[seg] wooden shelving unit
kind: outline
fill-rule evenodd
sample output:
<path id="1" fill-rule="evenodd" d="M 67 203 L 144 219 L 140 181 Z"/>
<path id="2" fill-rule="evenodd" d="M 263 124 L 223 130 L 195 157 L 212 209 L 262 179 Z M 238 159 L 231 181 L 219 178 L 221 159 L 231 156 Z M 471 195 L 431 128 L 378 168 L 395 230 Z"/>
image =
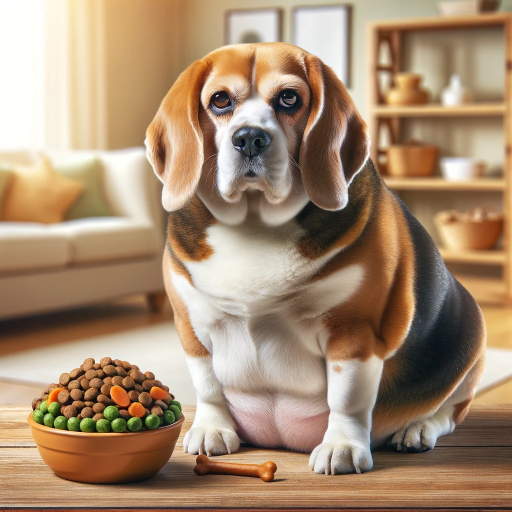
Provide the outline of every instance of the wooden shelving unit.
<path id="1" fill-rule="evenodd" d="M 493 192 L 502 194 L 505 218 L 504 248 L 500 250 L 480 251 L 456 251 L 440 248 L 443 258 L 450 263 L 495 266 L 503 267 L 503 279 L 463 275 L 457 276 L 479 301 L 487 303 L 512 303 L 512 80 L 512 13 L 496 13 L 476 16 L 427 18 L 371 22 L 368 26 L 368 121 L 372 143 L 371 157 L 381 172 L 385 175 L 385 166 L 381 163 L 386 154 L 386 149 L 378 146 L 382 129 L 387 130 L 391 144 L 401 142 L 401 120 L 415 118 L 468 118 L 468 123 L 473 118 L 502 117 L 505 143 L 503 151 L 503 178 L 485 178 L 463 182 L 451 182 L 439 177 L 427 178 L 392 178 L 384 176 L 388 187 L 398 192 L 407 191 L 429 191 L 459 193 L 472 192 Z M 411 106 L 386 106 L 380 79 L 381 75 L 390 76 L 392 84 L 394 75 L 402 70 L 402 46 L 404 35 L 412 32 L 491 28 L 501 28 L 504 33 L 505 59 L 505 77 L 503 101 L 475 103 L 448 108 L 438 104 Z M 378 62 L 382 45 L 389 46 L 390 63 Z"/>

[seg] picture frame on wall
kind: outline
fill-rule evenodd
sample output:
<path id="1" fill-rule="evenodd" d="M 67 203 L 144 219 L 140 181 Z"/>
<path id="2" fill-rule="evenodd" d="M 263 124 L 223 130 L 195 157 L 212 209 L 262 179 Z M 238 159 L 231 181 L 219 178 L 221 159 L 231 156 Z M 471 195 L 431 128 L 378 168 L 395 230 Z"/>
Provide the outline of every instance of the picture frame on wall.
<path id="1" fill-rule="evenodd" d="M 225 44 L 237 44 L 267 42 L 275 42 L 282 41 L 282 29 L 283 11 L 279 8 L 267 8 L 263 9 L 250 9 L 228 10 L 225 14 Z"/>
<path id="2" fill-rule="evenodd" d="M 293 44 L 319 57 L 323 62 L 331 67 L 346 87 L 350 87 L 351 47 L 351 28 L 352 6 L 348 4 L 336 4 L 321 6 L 305 6 L 295 7 L 292 13 L 293 35 Z"/>

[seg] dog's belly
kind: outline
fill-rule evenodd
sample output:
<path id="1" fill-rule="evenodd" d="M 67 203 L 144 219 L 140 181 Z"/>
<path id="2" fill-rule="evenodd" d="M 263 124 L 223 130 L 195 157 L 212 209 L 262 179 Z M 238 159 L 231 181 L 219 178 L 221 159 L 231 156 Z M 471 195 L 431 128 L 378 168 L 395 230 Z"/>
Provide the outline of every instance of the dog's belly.
<path id="1" fill-rule="evenodd" d="M 276 393 L 245 393 L 235 390 L 225 390 L 224 393 L 231 413 L 238 427 L 238 434 L 241 440 L 252 445 L 272 448 L 281 447 L 303 452 L 310 452 L 321 443 L 327 427 L 329 411 L 325 395 L 316 399 L 293 397 L 289 395 Z"/>

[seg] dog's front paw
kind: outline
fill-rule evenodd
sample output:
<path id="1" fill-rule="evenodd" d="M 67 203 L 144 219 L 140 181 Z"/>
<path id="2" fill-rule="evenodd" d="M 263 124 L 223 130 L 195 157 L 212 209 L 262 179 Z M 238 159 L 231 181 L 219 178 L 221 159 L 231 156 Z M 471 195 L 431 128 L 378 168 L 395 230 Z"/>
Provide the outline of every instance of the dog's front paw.
<path id="1" fill-rule="evenodd" d="M 331 475 L 367 472 L 373 468 L 373 461 L 369 446 L 367 447 L 357 445 L 346 442 L 323 442 L 315 448 L 311 454 L 309 462 L 309 468 L 319 474 Z"/>
<path id="2" fill-rule="evenodd" d="M 184 452 L 191 454 L 205 454 L 208 456 L 229 454 L 237 451 L 240 446 L 240 441 L 238 435 L 233 430 L 226 428 L 207 425 L 198 425 L 191 428 L 185 436 L 183 442 Z"/>

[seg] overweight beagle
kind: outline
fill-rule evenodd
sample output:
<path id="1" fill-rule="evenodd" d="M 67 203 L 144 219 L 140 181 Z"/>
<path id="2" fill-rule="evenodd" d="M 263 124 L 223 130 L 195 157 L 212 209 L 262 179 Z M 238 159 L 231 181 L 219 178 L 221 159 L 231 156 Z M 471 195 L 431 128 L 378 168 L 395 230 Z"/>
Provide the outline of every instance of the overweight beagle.
<path id="1" fill-rule="evenodd" d="M 482 373 L 486 333 L 482 315 L 471 295 L 451 276 L 431 238 L 399 198 L 386 187 L 368 156 L 370 143 L 366 126 L 341 82 L 317 57 L 286 43 L 236 45 L 220 48 L 185 69 L 164 99 L 146 134 L 147 156 L 163 184 L 163 205 L 168 212 L 168 240 L 163 263 L 165 284 L 197 396 L 197 414 L 184 440 L 185 452 L 219 455 L 236 451 L 242 441 L 256 446 L 279 447 L 310 453 L 310 468 L 318 473 L 337 474 L 369 471 L 373 464 L 370 448 L 387 443 L 396 450 L 412 452 L 433 449 L 439 436 L 449 434 L 465 417 Z"/>

